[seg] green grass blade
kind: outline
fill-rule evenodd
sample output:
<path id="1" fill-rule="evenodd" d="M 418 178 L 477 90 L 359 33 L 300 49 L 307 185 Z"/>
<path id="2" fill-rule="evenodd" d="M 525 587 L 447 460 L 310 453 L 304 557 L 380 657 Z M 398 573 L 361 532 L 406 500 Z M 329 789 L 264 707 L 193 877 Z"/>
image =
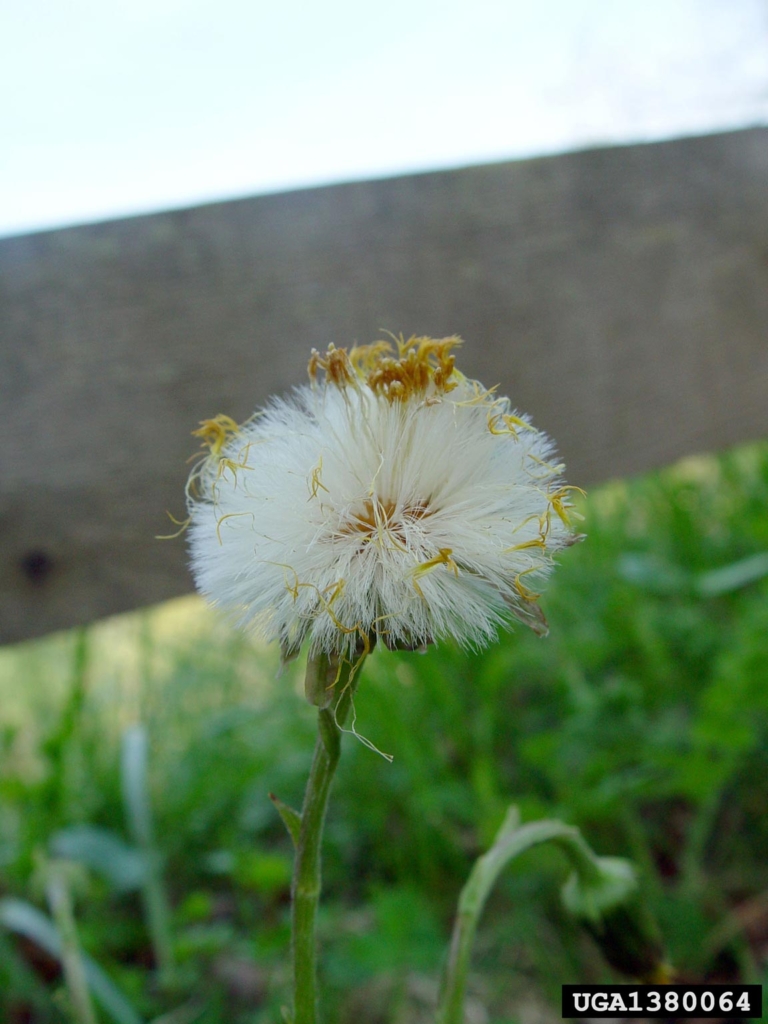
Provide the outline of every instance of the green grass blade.
<path id="1" fill-rule="evenodd" d="M 123 735 L 121 758 L 121 772 L 123 795 L 129 829 L 144 858 L 145 868 L 142 890 L 146 921 L 162 983 L 165 987 L 172 987 L 175 975 L 175 965 L 169 905 L 162 872 L 161 859 L 154 845 L 152 814 L 147 780 L 148 740 L 146 729 L 139 724 L 126 730 Z"/>
<path id="2" fill-rule="evenodd" d="M 50 918 L 30 903 L 14 898 L 8 897 L 0 900 L 0 923 L 7 929 L 32 941 L 47 953 L 62 962 L 62 945 L 58 931 Z M 122 993 L 103 970 L 84 952 L 82 958 L 87 984 L 94 997 L 116 1024 L 145 1024 Z"/>

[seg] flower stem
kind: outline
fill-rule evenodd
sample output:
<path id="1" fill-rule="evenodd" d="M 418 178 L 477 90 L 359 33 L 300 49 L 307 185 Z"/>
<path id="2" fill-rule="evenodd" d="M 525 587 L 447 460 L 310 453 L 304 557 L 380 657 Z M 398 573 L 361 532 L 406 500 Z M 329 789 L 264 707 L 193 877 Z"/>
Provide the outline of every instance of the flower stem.
<path id="1" fill-rule="evenodd" d="M 321 887 L 321 844 L 327 805 L 334 773 L 340 757 L 342 727 L 349 711 L 362 662 L 359 658 L 354 665 L 344 662 L 334 687 L 334 696 L 329 706 L 318 711 L 318 736 L 301 814 L 301 822 L 296 850 L 292 888 L 292 927 L 294 990 L 294 1024 L 317 1024 L 316 919 Z"/>
<path id="2" fill-rule="evenodd" d="M 581 878 L 591 881 L 600 879 L 599 862 L 576 829 L 556 820 L 543 820 L 520 826 L 517 808 L 511 807 L 497 835 L 493 846 L 477 860 L 461 893 L 453 933 L 443 977 L 436 1020 L 438 1024 L 463 1024 L 465 991 L 473 943 L 479 920 L 489 894 L 502 870 L 511 860 L 532 847 L 547 842 L 554 842 L 562 848 Z"/>

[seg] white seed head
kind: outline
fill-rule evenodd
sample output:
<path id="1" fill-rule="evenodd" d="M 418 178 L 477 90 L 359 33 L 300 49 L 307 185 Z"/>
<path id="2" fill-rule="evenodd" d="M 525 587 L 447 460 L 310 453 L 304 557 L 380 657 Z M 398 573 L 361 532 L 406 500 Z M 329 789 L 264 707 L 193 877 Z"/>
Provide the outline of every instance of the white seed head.
<path id="1" fill-rule="evenodd" d="M 277 400 L 240 427 L 224 415 L 203 422 L 197 433 L 206 450 L 192 472 L 188 488 L 192 569 L 200 592 L 269 639 L 279 639 L 287 656 L 309 638 L 312 651 L 348 654 L 378 637 L 391 646 L 414 648 L 450 635 L 470 647 L 487 643 L 512 616 L 545 634 L 547 625 L 537 603 L 539 587 L 552 568 L 552 553 L 574 541 L 570 487 L 563 486 L 550 441 L 504 399 L 456 371 L 452 351 L 459 339 L 415 338 L 345 350 L 331 347 L 323 357 L 314 351 L 309 365 L 311 385 L 297 388 L 291 397 Z"/>

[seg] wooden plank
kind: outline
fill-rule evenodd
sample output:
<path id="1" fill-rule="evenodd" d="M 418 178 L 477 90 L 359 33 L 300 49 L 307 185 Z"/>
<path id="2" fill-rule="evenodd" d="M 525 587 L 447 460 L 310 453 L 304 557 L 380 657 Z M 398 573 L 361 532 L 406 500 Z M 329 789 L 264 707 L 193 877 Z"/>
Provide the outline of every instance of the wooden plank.
<path id="1" fill-rule="evenodd" d="M 768 433 L 768 130 L 756 130 L 288 193 L 15 238 L 0 241 L 0 397 L 6 429 L 0 457 L 0 640 L 14 641 L 178 595 L 190 589 L 183 542 L 159 543 L 152 538 L 166 529 L 165 508 L 181 514 L 186 458 L 195 447 L 188 433 L 201 417 L 223 411 L 242 419 L 270 395 L 303 380 L 309 348 L 374 339 L 379 328 L 436 335 L 458 332 L 467 340 L 461 366 L 487 383 L 496 383 L 558 441 L 572 483 L 588 484 Z"/>

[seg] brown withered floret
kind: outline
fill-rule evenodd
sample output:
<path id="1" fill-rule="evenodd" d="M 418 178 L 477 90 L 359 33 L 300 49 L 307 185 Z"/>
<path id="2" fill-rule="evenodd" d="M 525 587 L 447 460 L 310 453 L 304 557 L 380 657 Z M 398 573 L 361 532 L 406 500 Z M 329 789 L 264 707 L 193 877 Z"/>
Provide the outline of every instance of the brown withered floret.
<path id="1" fill-rule="evenodd" d="M 439 339 L 413 337 L 406 341 L 402 337 L 395 340 L 396 349 L 390 341 L 380 341 L 367 345 L 354 347 L 350 352 L 330 346 L 324 356 L 316 351 L 312 352 L 308 369 L 310 377 L 315 382 L 320 369 L 325 372 L 327 382 L 342 388 L 362 380 L 373 392 L 391 402 L 408 400 L 413 397 L 426 396 L 430 390 L 434 396 L 441 396 L 453 390 L 458 382 L 454 379 L 455 357 L 450 351 L 461 343 L 458 337 Z"/>

